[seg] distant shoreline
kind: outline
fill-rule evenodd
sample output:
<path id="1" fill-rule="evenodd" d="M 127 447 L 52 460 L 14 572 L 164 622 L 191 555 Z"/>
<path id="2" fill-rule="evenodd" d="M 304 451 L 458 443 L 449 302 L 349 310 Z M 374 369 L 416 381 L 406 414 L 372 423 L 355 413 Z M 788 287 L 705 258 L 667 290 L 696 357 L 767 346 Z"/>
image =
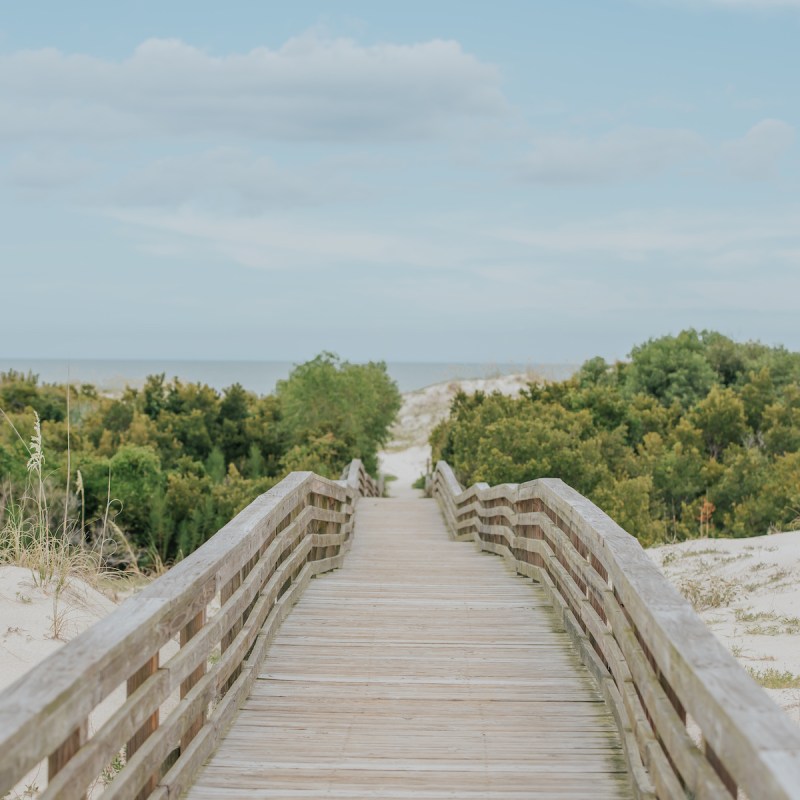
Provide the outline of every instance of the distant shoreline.
<path id="1" fill-rule="evenodd" d="M 278 381 L 286 378 L 298 361 L 243 361 L 156 359 L 46 359 L 0 358 L 0 371 L 12 370 L 37 373 L 43 383 L 91 384 L 105 392 L 121 392 L 126 386 L 141 387 L 148 375 L 165 373 L 168 380 L 177 377 L 186 382 L 200 382 L 221 390 L 237 382 L 246 389 L 262 395 L 272 393 Z M 414 391 L 439 383 L 457 380 L 498 377 L 504 375 L 528 373 L 551 380 L 565 379 L 574 373 L 580 365 L 551 363 L 460 363 L 438 362 L 390 362 L 386 366 L 402 393 Z"/>

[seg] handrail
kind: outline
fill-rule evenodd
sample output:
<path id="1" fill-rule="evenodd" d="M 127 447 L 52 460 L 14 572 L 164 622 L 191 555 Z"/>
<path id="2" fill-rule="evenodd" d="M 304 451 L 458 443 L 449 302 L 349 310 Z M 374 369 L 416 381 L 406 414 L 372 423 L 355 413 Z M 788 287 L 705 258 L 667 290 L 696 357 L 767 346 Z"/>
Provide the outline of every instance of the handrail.
<path id="1" fill-rule="evenodd" d="M 483 549 L 503 556 L 517 572 L 542 583 L 565 628 L 577 642 L 583 660 L 593 673 L 619 727 L 635 794 L 641 798 L 736 798 L 740 786 L 748 798 L 800 798 L 800 732 L 715 638 L 699 617 L 658 570 L 636 540 L 587 499 L 558 479 L 545 479 L 490 487 L 480 483 L 464 491 L 448 463 L 438 462 L 430 483 L 454 539 L 473 540 Z M 699 747 L 691 731 L 698 727 L 702 738 Z"/>
<path id="2" fill-rule="evenodd" d="M 356 499 L 377 494 L 377 485 L 356 459 L 337 482 L 306 472 L 294 472 L 248 506 L 202 546 L 109 615 L 28 672 L 0 694 L 0 797 L 4 795 L 46 758 L 50 780 L 40 798 L 82 799 L 110 764 L 126 761 L 102 794 L 109 798 L 177 798 L 216 746 L 242 701 L 247 697 L 272 636 L 312 576 L 338 567 L 350 545 Z M 126 686 L 126 699 L 92 735 L 88 729 L 89 716 L 98 705 L 120 686 Z M 166 660 L 160 650 L 177 637 L 181 648 Z M 220 609 L 209 614 L 217 600 Z"/>

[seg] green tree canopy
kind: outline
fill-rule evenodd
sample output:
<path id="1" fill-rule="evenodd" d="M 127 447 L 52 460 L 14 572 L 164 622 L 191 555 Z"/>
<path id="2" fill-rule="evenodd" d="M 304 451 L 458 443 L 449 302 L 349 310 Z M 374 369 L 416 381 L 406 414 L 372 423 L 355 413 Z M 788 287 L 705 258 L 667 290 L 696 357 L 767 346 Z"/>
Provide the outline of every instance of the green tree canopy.
<path id="1" fill-rule="evenodd" d="M 400 407 L 401 401 L 399 390 L 387 373 L 385 362 L 373 362 L 361 365 L 342 361 L 334 354 L 325 352 L 310 361 L 296 367 L 287 379 L 278 383 L 277 395 L 281 405 L 281 426 L 288 449 L 308 447 L 319 448 L 326 437 L 332 437 L 329 443 L 338 453 L 338 460 L 346 463 L 355 458 L 361 458 L 369 472 L 377 472 L 377 451 L 387 441 L 390 427 Z"/>
<path id="2" fill-rule="evenodd" d="M 764 533 L 770 528 L 800 527 L 800 480 L 797 473 L 800 456 L 800 354 L 755 343 L 738 343 L 716 332 L 690 330 L 649 341 L 632 349 L 629 361 L 610 365 L 600 358 L 589 359 L 571 380 L 530 386 L 517 398 L 482 394 L 456 396 L 449 416 L 430 436 L 434 457 L 448 459 L 463 484 L 521 482 L 541 477 L 560 477 L 588 496 L 646 543 L 700 535 L 700 509 L 714 507 L 704 533 L 743 536 Z"/>

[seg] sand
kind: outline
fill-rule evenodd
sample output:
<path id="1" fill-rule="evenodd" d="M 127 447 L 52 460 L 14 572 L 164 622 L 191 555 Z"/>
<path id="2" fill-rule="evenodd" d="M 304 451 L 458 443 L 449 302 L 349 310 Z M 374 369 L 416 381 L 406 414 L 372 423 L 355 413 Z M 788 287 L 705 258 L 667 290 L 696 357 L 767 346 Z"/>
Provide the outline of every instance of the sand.
<path id="1" fill-rule="evenodd" d="M 0 689 L 13 682 L 33 666 L 117 607 L 113 601 L 80 579 L 72 579 L 57 599 L 53 591 L 36 585 L 29 569 L 5 565 L 0 568 Z"/>
<path id="2" fill-rule="evenodd" d="M 531 374 L 516 374 L 494 378 L 461 380 L 437 384 L 403 395 L 403 403 L 396 422 L 391 431 L 391 440 L 379 455 L 382 472 L 397 479 L 389 484 L 389 494 L 395 496 L 406 495 L 413 492 L 410 485 L 425 473 L 431 457 L 431 450 L 428 441 L 430 433 L 437 424 L 448 416 L 452 400 L 459 390 L 469 394 L 479 391 L 490 393 L 495 391 L 508 395 L 516 395 L 537 377 Z"/>
<path id="3" fill-rule="evenodd" d="M 739 539 L 701 539 L 649 549 L 648 553 L 672 583 L 691 602 L 711 630 L 744 667 L 762 679 L 794 676 L 800 684 L 800 531 Z M 768 694 L 800 725 L 800 685 L 795 688 L 765 688 Z"/>

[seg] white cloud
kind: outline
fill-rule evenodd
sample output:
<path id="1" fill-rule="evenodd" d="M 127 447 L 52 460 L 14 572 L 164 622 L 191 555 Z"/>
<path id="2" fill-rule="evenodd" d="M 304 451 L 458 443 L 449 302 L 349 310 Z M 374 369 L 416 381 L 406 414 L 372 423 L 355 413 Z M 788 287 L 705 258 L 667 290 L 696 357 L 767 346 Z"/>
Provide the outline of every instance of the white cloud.
<path id="1" fill-rule="evenodd" d="M 743 138 L 725 143 L 722 148 L 723 157 L 734 172 L 743 177 L 757 180 L 773 177 L 776 173 L 781 160 L 794 144 L 796 137 L 795 129 L 790 125 L 778 119 L 765 119 L 751 128 Z"/>
<path id="2" fill-rule="evenodd" d="M 438 40 L 409 45 L 382 44 L 363 46 L 344 38 L 329 39 L 310 33 L 287 41 L 278 49 L 259 48 L 243 54 L 214 56 L 178 40 L 151 39 L 140 45 L 128 59 L 119 63 L 83 55 L 68 55 L 53 49 L 18 52 L 0 57 L 0 137 L 106 138 L 141 136 L 225 134 L 245 138 L 317 141 L 415 139 L 454 131 L 468 119 L 489 120 L 507 111 L 498 69 L 463 51 L 458 42 Z"/>
<path id="3" fill-rule="evenodd" d="M 556 184 L 585 183 L 599 183 L 648 178 L 689 162 L 705 152 L 707 148 L 702 138 L 696 132 L 680 129 L 625 128 L 610 133 L 598 139 L 559 137 L 540 139 L 535 145 L 535 150 L 519 165 L 520 173 L 523 178 L 533 182 Z"/>
<path id="4" fill-rule="evenodd" d="M 515 166 L 518 176 L 528 182 L 557 185 L 609 183 L 650 179 L 668 171 L 702 166 L 710 172 L 713 166 L 718 172 L 719 158 L 739 177 L 752 180 L 761 180 L 777 174 L 781 161 L 794 144 L 796 136 L 792 126 L 778 119 L 764 119 L 752 127 L 742 138 L 713 145 L 694 131 L 683 129 L 621 128 L 597 138 L 555 137 L 543 138 L 536 142 L 533 152 Z"/>
<path id="5" fill-rule="evenodd" d="M 402 230 L 365 222 L 363 227 L 336 224 L 326 216 L 323 223 L 287 215 L 239 219 L 187 210 L 176 213 L 136 210 L 114 213 L 114 218 L 132 227 L 137 236 L 154 237 L 161 255 L 192 259 L 192 253 L 214 253 L 224 261 L 252 268 L 283 271 L 318 270 L 331 275 L 362 269 L 388 280 L 393 288 L 401 275 L 426 290 L 438 281 L 451 287 L 442 297 L 460 297 L 466 284 L 478 286 L 483 296 L 506 294 L 510 308 L 541 308 L 544 301 L 569 302 L 573 311 L 579 294 L 581 307 L 596 308 L 598 302 L 614 308 L 670 307 L 693 308 L 746 308 L 751 297 L 753 307 L 789 310 L 796 305 L 796 289 L 800 289 L 800 208 L 781 213 L 718 214 L 690 212 L 632 213 L 576 220 L 560 225 L 518 225 L 514 227 L 482 227 L 467 219 L 450 218 L 445 225 L 407 222 Z M 460 275 L 454 285 L 452 271 Z"/>
<path id="6" fill-rule="evenodd" d="M 548 227 L 510 227 L 494 229 L 493 234 L 498 241 L 515 243 L 530 248 L 531 256 L 578 258 L 611 257 L 616 261 L 645 264 L 654 258 L 667 257 L 673 265 L 683 258 L 712 270 L 729 271 L 733 268 L 751 270 L 755 266 L 768 266 L 772 263 L 794 263 L 800 235 L 800 211 L 768 216 L 700 213 L 642 213 L 618 215 Z"/>
<path id="7" fill-rule="evenodd" d="M 363 229 L 345 228 L 330 220 L 318 222 L 305 216 L 302 220 L 286 215 L 263 215 L 240 218 L 207 213 L 194 209 L 185 208 L 175 212 L 142 210 L 114 210 L 108 215 L 149 234 L 170 235 L 187 246 L 198 245 L 240 265 L 261 269 L 282 270 L 359 265 L 373 267 L 402 265 L 423 268 L 459 268 L 471 257 L 469 244 L 439 243 L 430 230 L 408 234 L 375 229 L 366 225 Z"/>
<path id="8" fill-rule="evenodd" d="M 188 206 L 231 211 L 247 215 L 256 214 L 268 208 L 289 208 L 301 205 L 312 205 L 335 198 L 340 201 L 350 190 L 339 181 L 332 169 L 296 168 L 291 171 L 279 166 L 271 159 L 237 148 L 221 147 L 213 150 L 187 155 L 162 158 L 129 175 L 113 190 L 108 199 L 114 206 L 147 208 L 164 207 L 173 209 Z"/>

